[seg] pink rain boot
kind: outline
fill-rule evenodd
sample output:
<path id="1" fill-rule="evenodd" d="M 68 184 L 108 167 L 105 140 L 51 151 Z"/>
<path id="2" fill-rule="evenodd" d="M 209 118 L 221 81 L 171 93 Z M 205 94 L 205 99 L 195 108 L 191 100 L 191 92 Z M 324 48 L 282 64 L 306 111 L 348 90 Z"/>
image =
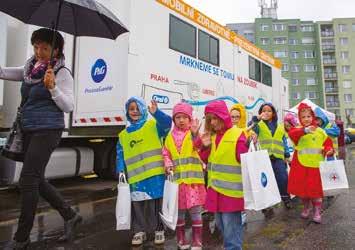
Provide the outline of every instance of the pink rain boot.
<path id="1" fill-rule="evenodd" d="M 322 203 L 322 199 L 316 199 L 312 200 L 312 201 L 314 208 L 313 222 L 317 223 L 318 224 L 322 223 L 321 222 L 321 213 Z"/>
<path id="2" fill-rule="evenodd" d="M 190 248 L 190 244 L 186 241 L 185 234 L 185 222 L 180 220 L 178 220 L 178 223 L 176 227 L 176 231 L 177 243 L 178 249 L 185 250 Z"/>
<path id="3" fill-rule="evenodd" d="M 194 221 L 192 225 L 192 241 L 193 239 L 191 250 L 202 250 L 202 221 Z"/>
<path id="4" fill-rule="evenodd" d="M 301 218 L 305 219 L 309 219 L 308 218 L 312 210 L 312 206 L 311 201 L 310 199 L 302 199 L 302 202 L 304 206 L 303 210 L 301 214 Z"/>

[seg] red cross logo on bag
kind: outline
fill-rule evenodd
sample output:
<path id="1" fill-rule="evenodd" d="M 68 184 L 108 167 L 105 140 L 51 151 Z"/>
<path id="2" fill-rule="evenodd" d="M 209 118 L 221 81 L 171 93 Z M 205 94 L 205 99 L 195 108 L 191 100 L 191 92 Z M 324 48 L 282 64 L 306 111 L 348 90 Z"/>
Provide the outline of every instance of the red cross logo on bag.
<path id="1" fill-rule="evenodd" d="M 330 177 L 330 179 L 334 181 L 334 182 L 338 180 L 339 179 L 339 175 L 338 177 L 337 173 L 331 173 L 329 177 Z"/>

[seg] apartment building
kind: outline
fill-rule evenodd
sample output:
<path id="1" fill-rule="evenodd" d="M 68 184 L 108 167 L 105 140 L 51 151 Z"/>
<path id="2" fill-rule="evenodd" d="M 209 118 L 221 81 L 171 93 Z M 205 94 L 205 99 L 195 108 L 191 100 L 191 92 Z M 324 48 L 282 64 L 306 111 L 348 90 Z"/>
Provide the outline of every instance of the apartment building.
<path id="1" fill-rule="evenodd" d="M 330 21 L 325 21 L 317 22 L 319 32 L 318 35 L 318 39 L 320 42 L 320 46 L 322 66 L 322 72 L 324 91 L 325 108 L 333 112 L 338 116 L 345 120 L 348 115 L 352 117 L 353 123 L 355 119 L 355 18 L 337 18 Z"/>
<path id="2" fill-rule="evenodd" d="M 226 24 L 230 29 L 244 36 L 255 44 L 281 60 L 283 63 L 283 77 L 289 80 L 289 86 L 290 106 L 293 106 L 303 99 L 308 98 L 317 104 L 333 112 L 345 121 L 348 114 L 354 122 L 355 118 L 355 18 L 336 18 L 330 21 L 322 21 L 318 22 L 308 21 L 303 21 L 299 19 L 286 19 L 256 18 L 254 23 L 240 24 Z"/>

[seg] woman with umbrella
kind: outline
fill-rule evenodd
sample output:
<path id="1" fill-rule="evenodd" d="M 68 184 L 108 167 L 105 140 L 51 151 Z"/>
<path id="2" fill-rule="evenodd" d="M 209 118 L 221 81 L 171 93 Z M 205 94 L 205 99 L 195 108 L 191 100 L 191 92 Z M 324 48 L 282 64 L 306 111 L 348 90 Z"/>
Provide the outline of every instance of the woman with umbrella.
<path id="1" fill-rule="evenodd" d="M 26 249 L 30 242 L 29 236 L 32 228 L 38 202 L 40 196 L 50 203 L 50 205 L 58 211 L 65 221 L 64 234 L 61 240 L 68 240 L 73 236 L 73 232 L 78 223 L 82 221 L 82 217 L 73 210 L 64 200 L 57 190 L 49 183 L 45 179 L 45 169 L 52 153 L 59 143 L 64 126 L 64 114 L 72 111 L 74 106 L 73 95 L 73 79 L 69 70 L 65 67 L 63 50 L 64 40 L 60 33 L 46 28 L 42 28 L 33 32 L 31 39 L 34 51 L 34 55 L 28 59 L 23 67 L 0 68 L 0 78 L 15 81 L 22 81 L 21 90 L 21 119 L 24 136 L 24 156 L 23 165 L 19 182 L 21 193 L 21 214 L 19 220 L 17 232 L 14 237 L 15 241 L 15 249 Z M 53 60 L 51 60 L 51 54 L 53 48 Z M 55 37 L 53 47 L 51 40 Z"/>

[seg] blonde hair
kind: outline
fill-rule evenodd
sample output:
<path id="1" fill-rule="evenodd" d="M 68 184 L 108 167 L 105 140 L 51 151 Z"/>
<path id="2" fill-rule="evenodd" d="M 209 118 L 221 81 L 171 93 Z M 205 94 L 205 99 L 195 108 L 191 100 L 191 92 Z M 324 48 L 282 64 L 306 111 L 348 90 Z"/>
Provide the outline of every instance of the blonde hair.
<path id="1" fill-rule="evenodd" d="M 208 132 L 212 134 L 214 134 L 217 132 L 212 128 L 211 123 L 211 121 L 212 117 L 216 117 L 219 119 L 217 119 L 219 123 L 224 126 L 224 123 L 222 119 L 215 115 L 211 113 L 207 113 L 205 116 L 205 132 Z"/>

